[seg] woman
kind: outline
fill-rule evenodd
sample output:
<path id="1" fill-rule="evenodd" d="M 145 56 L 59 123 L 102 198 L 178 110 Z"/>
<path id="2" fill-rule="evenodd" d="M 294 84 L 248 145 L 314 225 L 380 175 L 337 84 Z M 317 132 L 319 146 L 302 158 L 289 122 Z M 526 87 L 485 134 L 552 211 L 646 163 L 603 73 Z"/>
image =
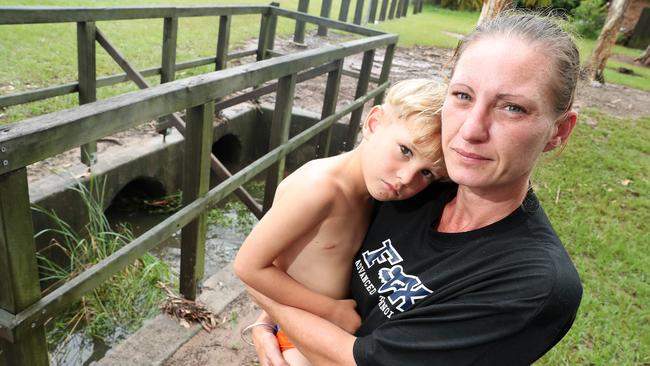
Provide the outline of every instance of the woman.
<path id="1" fill-rule="evenodd" d="M 532 15 L 512 14 L 501 16 L 480 26 L 459 45 L 455 53 L 448 93 L 442 111 L 442 140 L 444 157 L 452 183 L 435 184 L 411 200 L 379 205 L 363 245 L 355 260 L 351 290 L 363 322 L 354 336 L 324 320 L 304 311 L 276 303 L 251 290 L 254 297 L 272 318 L 276 320 L 307 358 L 315 365 L 522 365 L 533 363 L 562 338 L 573 323 L 582 293 L 578 275 L 530 187 L 529 180 L 540 154 L 565 144 L 575 125 L 577 114 L 571 110 L 579 71 L 578 51 L 572 39 L 550 20 Z M 284 365 L 267 327 L 255 327 L 253 335 L 262 364 Z M 264 313 L 259 321 L 269 320 Z"/>

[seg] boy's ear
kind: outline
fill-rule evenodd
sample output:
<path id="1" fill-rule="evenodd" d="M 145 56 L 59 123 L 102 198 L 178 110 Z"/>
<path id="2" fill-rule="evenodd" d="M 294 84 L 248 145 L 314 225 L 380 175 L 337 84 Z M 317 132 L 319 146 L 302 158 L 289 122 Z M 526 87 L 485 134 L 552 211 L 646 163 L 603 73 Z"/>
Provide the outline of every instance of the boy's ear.
<path id="1" fill-rule="evenodd" d="M 362 133 L 363 131 L 363 137 L 366 138 L 372 134 L 375 130 L 377 126 L 381 123 L 381 118 L 384 112 L 381 105 L 376 105 L 371 108 L 363 124 Z"/>
<path id="2" fill-rule="evenodd" d="M 567 141 L 572 131 L 576 124 L 577 120 L 577 112 L 573 111 L 568 111 L 562 118 L 555 122 L 553 134 L 550 137 L 543 151 L 546 152 L 554 149 L 561 145 Z"/>

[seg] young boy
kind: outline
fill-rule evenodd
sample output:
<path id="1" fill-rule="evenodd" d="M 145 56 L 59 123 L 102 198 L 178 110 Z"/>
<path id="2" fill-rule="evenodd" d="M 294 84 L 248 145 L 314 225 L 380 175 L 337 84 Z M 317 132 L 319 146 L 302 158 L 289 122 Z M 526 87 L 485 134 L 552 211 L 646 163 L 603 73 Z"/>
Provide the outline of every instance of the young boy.
<path id="1" fill-rule="evenodd" d="M 234 264 L 237 275 L 249 286 L 278 302 L 305 310 L 329 320 L 349 332 L 353 332 L 361 323 L 353 300 L 346 300 L 352 268 L 352 261 L 365 235 L 369 222 L 373 199 L 383 201 L 408 199 L 423 189 L 432 181 L 446 176 L 440 144 L 440 109 L 444 100 L 445 89 L 432 80 L 414 79 L 399 82 L 387 92 L 385 104 L 372 107 L 363 124 L 363 139 L 355 149 L 337 156 L 310 161 L 285 178 L 278 186 L 272 207 L 254 228 L 240 249 Z M 293 346 L 280 329 L 277 335 L 284 357 L 291 366 L 309 365 L 309 361 Z"/>

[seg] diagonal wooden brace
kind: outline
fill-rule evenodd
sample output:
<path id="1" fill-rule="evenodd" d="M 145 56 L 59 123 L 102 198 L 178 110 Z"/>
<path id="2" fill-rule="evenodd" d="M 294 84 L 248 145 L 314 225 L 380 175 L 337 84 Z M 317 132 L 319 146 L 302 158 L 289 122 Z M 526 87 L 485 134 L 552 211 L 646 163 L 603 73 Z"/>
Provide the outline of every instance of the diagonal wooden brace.
<path id="1" fill-rule="evenodd" d="M 131 80 L 141 89 L 148 89 L 150 86 L 140 73 L 134 68 L 130 64 L 122 55 L 108 40 L 103 33 L 97 27 L 96 32 L 96 40 L 126 73 Z M 242 187 L 239 187 L 233 192 L 259 220 L 263 216 L 263 212 L 262 208 L 248 192 Z M 231 177 L 232 174 L 212 153 L 210 162 L 211 164 L 211 170 L 215 173 L 219 180 L 224 180 Z M 170 119 L 174 127 L 183 135 L 185 131 L 185 122 L 179 117 L 178 113 L 173 113 Z"/>

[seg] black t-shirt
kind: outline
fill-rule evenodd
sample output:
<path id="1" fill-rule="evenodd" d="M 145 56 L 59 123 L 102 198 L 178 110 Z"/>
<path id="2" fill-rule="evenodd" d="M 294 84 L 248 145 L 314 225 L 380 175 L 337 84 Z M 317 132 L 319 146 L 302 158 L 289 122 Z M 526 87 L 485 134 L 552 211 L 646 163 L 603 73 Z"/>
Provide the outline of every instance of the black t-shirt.
<path id="1" fill-rule="evenodd" d="M 354 357 L 357 365 L 528 365 L 540 357 L 564 336 L 573 323 L 581 299 L 582 289 L 577 272 L 534 194 L 530 192 L 520 207 L 504 219 L 480 229 L 459 233 L 442 233 L 435 230 L 444 206 L 456 194 L 457 185 L 438 182 L 410 200 L 380 203 L 361 249 L 355 258 L 351 289 L 363 322 L 354 345 Z"/>

